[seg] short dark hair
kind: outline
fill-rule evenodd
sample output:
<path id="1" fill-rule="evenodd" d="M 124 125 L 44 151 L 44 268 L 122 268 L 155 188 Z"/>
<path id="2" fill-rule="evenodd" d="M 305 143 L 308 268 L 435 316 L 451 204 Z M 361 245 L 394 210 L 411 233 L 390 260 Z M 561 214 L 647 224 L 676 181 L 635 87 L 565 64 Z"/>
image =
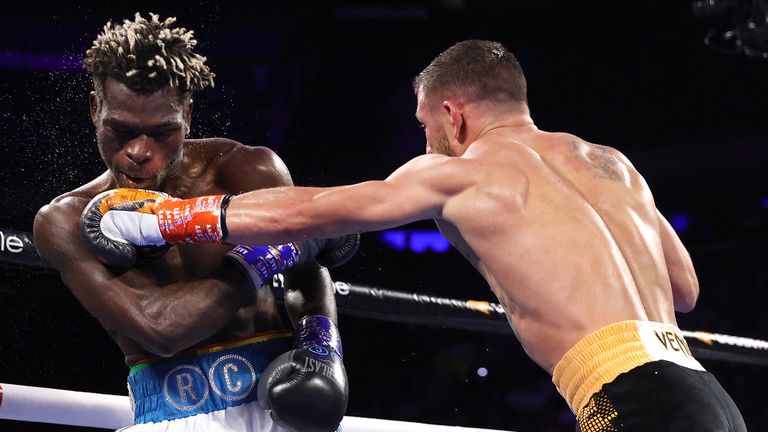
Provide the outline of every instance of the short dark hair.
<path id="1" fill-rule="evenodd" d="M 413 84 L 416 93 L 420 87 L 426 96 L 451 92 L 461 92 L 467 97 L 473 100 L 492 100 L 502 102 L 518 102 L 527 103 L 527 86 L 523 70 L 515 56 L 500 43 L 482 40 L 469 40 L 457 43 L 441 53 L 416 77 Z"/>
<path id="2" fill-rule="evenodd" d="M 103 98 L 103 83 L 106 78 L 110 77 L 124 84 L 133 91 L 141 94 L 153 93 L 167 86 L 177 87 L 182 94 L 188 94 L 213 84 L 214 75 L 205 63 L 206 58 L 192 51 L 197 42 L 193 37 L 193 32 L 181 27 L 172 27 L 177 18 L 170 17 L 161 21 L 158 15 L 150 13 L 149 20 L 136 13 L 133 21 L 127 19 L 120 24 L 107 23 L 86 54 L 83 64 L 84 69 L 92 76 L 97 93 Z"/>

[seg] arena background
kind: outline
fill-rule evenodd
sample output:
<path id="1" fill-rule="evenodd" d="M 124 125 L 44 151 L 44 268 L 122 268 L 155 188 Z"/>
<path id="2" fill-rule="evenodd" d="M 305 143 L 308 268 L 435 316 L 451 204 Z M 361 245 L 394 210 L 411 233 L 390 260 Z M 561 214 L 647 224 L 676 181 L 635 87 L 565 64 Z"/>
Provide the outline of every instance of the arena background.
<path id="1" fill-rule="evenodd" d="M 105 21 L 126 19 L 138 11 L 177 16 L 180 25 L 193 29 L 216 77 L 216 87 L 197 94 L 191 137 L 224 136 L 249 144 L 269 146 L 286 161 L 298 185 L 334 185 L 381 178 L 424 150 L 424 137 L 413 116 L 416 107 L 410 81 L 433 57 L 456 41 L 473 38 L 500 40 L 518 56 L 527 74 L 532 115 L 542 130 L 572 132 L 590 141 L 615 147 L 629 156 L 654 190 L 658 208 L 672 221 L 691 252 L 702 284 L 698 306 L 692 313 L 678 316 L 681 328 L 768 339 L 768 272 L 765 265 L 768 224 L 766 97 L 768 86 L 768 60 L 715 51 L 703 42 L 709 29 L 730 26 L 736 9 L 705 17 L 693 13 L 690 1 L 556 2 L 552 0 L 446 0 L 431 2 L 383 1 L 377 2 L 161 2 L 104 2 L 84 7 L 73 2 L 6 4 L 0 17 L 0 227 L 31 231 L 35 211 L 54 197 L 91 179 L 103 170 L 88 115 L 87 97 L 91 85 L 78 63 Z M 545 373 L 533 364 L 513 337 L 427 326 L 380 322 L 341 315 L 340 322 L 351 389 L 348 415 L 524 431 L 573 431 L 574 419 Z M 55 275 L 7 267 L 0 270 L 0 382 L 126 395 L 126 369 L 118 349 Z M 452 297 L 494 300 L 486 284 L 455 250 L 440 252 L 439 238 L 394 249 L 391 237 L 432 231 L 435 225 L 425 222 L 404 227 L 404 234 L 364 234 L 361 253 L 349 265 L 333 271 L 333 279 Z M 763 430 L 768 420 L 766 367 L 702 360 L 735 399 L 752 430 Z M 74 428 L 0 421 L 2 431 L 66 431 Z"/>

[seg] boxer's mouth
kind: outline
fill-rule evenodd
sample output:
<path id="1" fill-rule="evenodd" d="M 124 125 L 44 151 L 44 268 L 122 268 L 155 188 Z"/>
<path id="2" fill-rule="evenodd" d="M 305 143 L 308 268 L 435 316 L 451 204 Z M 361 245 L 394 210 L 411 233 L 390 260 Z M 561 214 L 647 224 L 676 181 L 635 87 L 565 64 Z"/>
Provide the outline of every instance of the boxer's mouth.
<path id="1" fill-rule="evenodd" d="M 132 176 L 122 172 L 121 171 L 118 175 L 120 181 L 118 182 L 126 187 L 137 188 L 145 188 L 150 186 L 153 182 L 155 177 L 154 176 L 144 177 L 136 176 Z"/>

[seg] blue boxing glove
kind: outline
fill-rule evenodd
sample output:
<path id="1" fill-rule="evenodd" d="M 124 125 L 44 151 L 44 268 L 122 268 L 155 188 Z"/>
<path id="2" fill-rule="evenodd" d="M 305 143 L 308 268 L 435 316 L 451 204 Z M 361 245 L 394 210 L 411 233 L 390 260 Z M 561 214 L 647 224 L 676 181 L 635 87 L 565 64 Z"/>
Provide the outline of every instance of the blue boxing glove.
<path id="1" fill-rule="evenodd" d="M 343 264 L 353 257 L 359 246 L 359 233 L 331 239 L 307 239 L 282 245 L 264 246 L 250 246 L 238 245 L 226 254 L 226 258 L 237 263 L 246 272 L 254 287 L 258 288 L 264 284 L 270 283 L 275 275 L 295 266 L 313 259 L 323 266 L 330 267 L 335 267 Z"/>
<path id="2" fill-rule="evenodd" d="M 339 333 L 336 327 L 329 318 L 318 315 L 303 317 L 297 324 L 296 349 L 286 352 L 272 361 L 261 375 L 257 391 L 259 404 L 266 410 L 271 410 L 270 414 L 275 423 L 289 432 L 331 432 L 337 429 L 346 411 L 348 399 L 348 386 L 346 374 L 342 359 L 342 351 Z"/>

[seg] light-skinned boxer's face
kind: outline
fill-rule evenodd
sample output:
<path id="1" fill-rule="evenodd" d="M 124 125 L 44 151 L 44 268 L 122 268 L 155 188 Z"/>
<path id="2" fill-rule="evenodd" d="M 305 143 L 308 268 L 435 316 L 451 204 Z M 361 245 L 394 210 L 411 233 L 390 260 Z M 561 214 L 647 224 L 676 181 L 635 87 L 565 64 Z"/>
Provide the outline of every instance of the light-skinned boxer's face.
<path id="1" fill-rule="evenodd" d="M 430 101 L 424 96 L 423 92 L 420 88 L 417 95 L 417 106 L 416 117 L 425 132 L 426 144 L 426 154 L 432 153 L 450 156 L 457 156 L 446 131 L 446 118 L 450 121 L 450 116 L 440 119 L 435 117 L 446 113 L 436 112 L 434 105 L 434 101 Z"/>
<path id="2" fill-rule="evenodd" d="M 91 93 L 91 116 L 96 129 L 97 142 L 102 159 L 111 171 L 120 187 L 152 189 L 161 189 L 168 176 L 179 169 L 183 143 L 190 126 L 192 106 L 191 101 L 180 96 L 176 88 L 166 87 L 150 95 L 135 93 L 123 84 L 109 77 L 104 83 L 104 99 L 99 98 L 95 92 Z"/>

